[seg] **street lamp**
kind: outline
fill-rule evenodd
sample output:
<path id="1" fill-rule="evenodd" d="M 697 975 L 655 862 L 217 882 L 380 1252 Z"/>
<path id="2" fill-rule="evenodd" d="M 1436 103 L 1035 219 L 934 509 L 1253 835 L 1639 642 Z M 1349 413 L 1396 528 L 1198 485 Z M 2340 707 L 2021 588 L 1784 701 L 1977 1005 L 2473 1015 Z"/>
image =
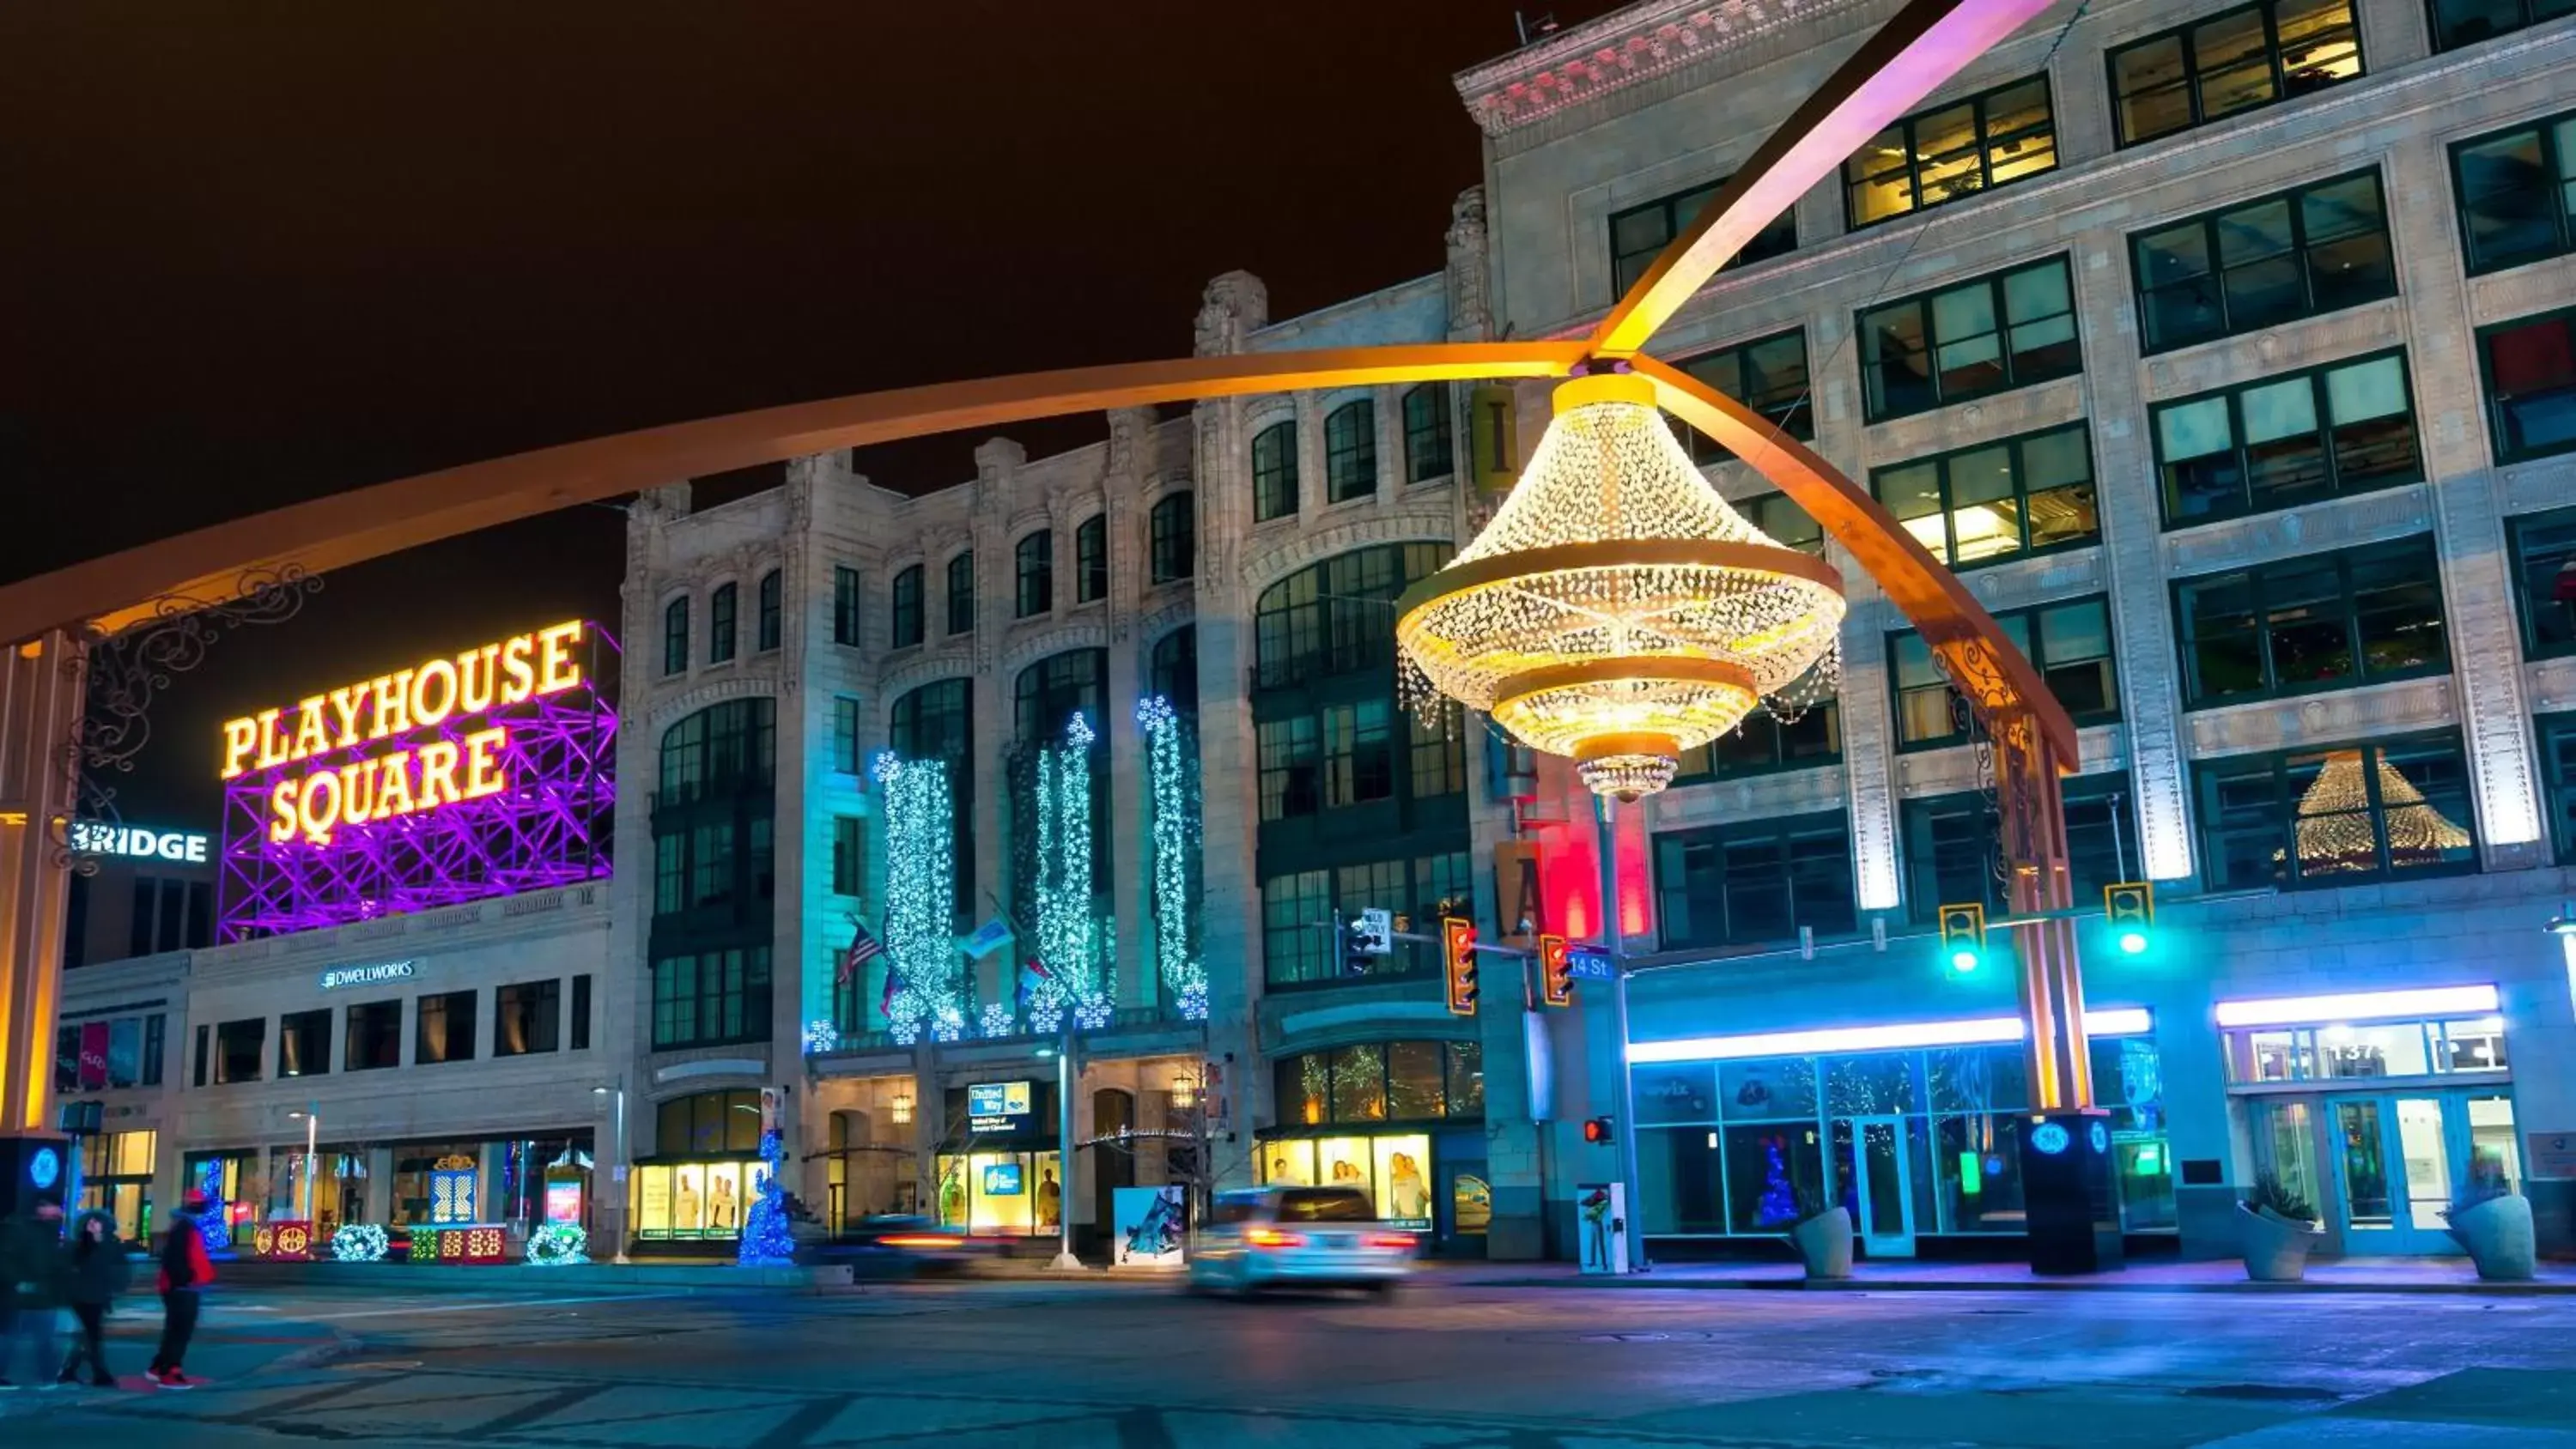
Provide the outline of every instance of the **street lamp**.
<path id="1" fill-rule="evenodd" d="M 894 1125 L 908 1125 L 912 1123 L 914 1111 L 914 1099 L 909 1093 L 899 1093 L 890 1100 L 889 1113 L 891 1121 Z"/>
<path id="2" fill-rule="evenodd" d="M 628 1263 L 627 1245 L 630 1234 L 625 1192 L 628 1178 L 630 1157 L 626 1126 L 626 1092 L 621 1080 L 616 1086 L 595 1086 L 591 1093 L 596 1097 L 613 1097 L 615 1153 L 612 1170 L 612 1185 L 618 1189 L 617 1207 L 618 1217 L 617 1249 L 611 1261 L 620 1265 Z"/>
<path id="3" fill-rule="evenodd" d="M 1184 1112 L 1192 1110 L 1197 1102 L 1198 1086 L 1192 1075 L 1186 1072 L 1175 1074 L 1170 1087 L 1170 1099 L 1174 1108 Z"/>
<path id="4" fill-rule="evenodd" d="M 303 1119 L 307 1127 L 307 1150 L 304 1156 L 302 1192 L 302 1219 L 309 1227 L 314 1221 L 313 1209 L 314 1179 L 317 1163 L 318 1103 L 311 1110 L 289 1112 L 289 1120 Z"/>

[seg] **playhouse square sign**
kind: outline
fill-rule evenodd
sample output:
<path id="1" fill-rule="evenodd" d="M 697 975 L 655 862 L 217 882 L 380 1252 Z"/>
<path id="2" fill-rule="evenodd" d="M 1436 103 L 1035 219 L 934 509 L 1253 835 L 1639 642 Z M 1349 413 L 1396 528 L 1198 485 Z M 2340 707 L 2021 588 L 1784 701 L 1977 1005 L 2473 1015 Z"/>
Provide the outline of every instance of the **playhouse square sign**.
<path id="1" fill-rule="evenodd" d="M 509 790 L 509 725 L 495 721 L 475 729 L 447 730 L 443 726 L 580 688 L 585 682 L 576 648 L 583 643 L 586 624 L 571 620 L 301 698 L 296 703 L 229 720 L 223 727 L 223 780 L 276 772 L 267 789 L 267 839 L 279 845 L 298 840 L 326 847 L 341 828 L 433 811 Z"/>

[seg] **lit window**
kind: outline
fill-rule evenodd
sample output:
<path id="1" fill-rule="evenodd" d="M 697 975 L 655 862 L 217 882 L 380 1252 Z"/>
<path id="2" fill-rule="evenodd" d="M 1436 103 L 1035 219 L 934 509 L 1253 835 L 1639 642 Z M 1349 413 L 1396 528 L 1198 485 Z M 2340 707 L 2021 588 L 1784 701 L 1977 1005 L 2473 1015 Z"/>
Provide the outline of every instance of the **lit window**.
<path id="1" fill-rule="evenodd" d="M 2522 319 L 2481 330 L 2479 343 L 2496 456 L 2504 463 L 2576 450 L 2576 309 L 2549 315 Z"/>
<path id="2" fill-rule="evenodd" d="M 1952 201 L 2054 169 L 2057 163 L 2049 90 L 2045 78 L 2031 78 L 1908 117 L 1864 143 L 1843 165 L 1849 221 L 1856 229 Z"/>
<path id="3" fill-rule="evenodd" d="M 2226 758 L 2195 765 L 2205 876 L 2212 890 L 2354 884 L 2373 880 L 2476 869 L 2475 827 L 2466 760 L 2455 733 L 2414 739 Z"/>
<path id="4" fill-rule="evenodd" d="M 2351 0 L 2272 0 L 2205 18 L 2109 52 L 2120 144 L 2129 145 L 2314 92 L 2363 74 L 2360 47 Z"/>
<path id="5" fill-rule="evenodd" d="M 2115 721 L 2120 714 L 2106 601 L 2098 597 L 1997 614 L 1998 626 L 2032 664 L 2045 685 L 2079 726 Z M 1889 654 L 1900 748 L 1931 748 L 1965 743 L 1970 737 L 1968 708 L 1949 683 L 1921 635 L 1909 630 L 1890 635 Z"/>
<path id="6" fill-rule="evenodd" d="M 1936 557 L 1954 566 L 1995 562 L 2033 552 L 2097 542 L 2100 528 L 2086 425 L 2079 423 L 1873 471 L 1872 490 L 1902 525 Z"/>

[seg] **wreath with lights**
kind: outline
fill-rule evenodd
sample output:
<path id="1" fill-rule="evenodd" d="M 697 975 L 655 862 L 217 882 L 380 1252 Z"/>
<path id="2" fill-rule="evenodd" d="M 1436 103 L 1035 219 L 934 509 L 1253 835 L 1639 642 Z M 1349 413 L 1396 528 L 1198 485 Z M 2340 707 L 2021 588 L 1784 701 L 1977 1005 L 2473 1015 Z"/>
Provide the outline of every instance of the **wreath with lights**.
<path id="1" fill-rule="evenodd" d="M 531 1236 L 527 1244 L 525 1257 L 528 1264 L 540 1266 L 561 1266 L 587 1263 L 587 1232 L 577 1224 L 549 1223 L 538 1228 Z"/>
<path id="2" fill-rule="evenodd" d="M 389 1247 L 388 1235 L 383 1227 L 370 1224 L 349 1224 L 336 1229 L 330 1241 L 331 1251 L 336 1260 L 346 1262 L 375 1262 L 383 1260 L 387 1255 Z"/>

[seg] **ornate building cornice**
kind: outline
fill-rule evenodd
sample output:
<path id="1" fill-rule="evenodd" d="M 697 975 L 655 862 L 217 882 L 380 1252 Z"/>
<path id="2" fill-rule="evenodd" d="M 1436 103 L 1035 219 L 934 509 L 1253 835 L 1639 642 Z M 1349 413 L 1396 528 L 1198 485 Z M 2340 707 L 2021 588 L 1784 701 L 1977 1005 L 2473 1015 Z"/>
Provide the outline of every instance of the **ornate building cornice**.
<path id="1" fill-rule="evenodd" d="M 1517 51 L 1458 74 L 1453 81 L 1470 114 L 1488 136 L 1497 136 L 1536 122 L 1568 106 L 1593 100 L 1639 82 L 1724 55 L 1753 41 L 1838 10 L 1860 8 L 1873 0 L 1645 0 L 1589 23 L 1571 27 Z"/>

